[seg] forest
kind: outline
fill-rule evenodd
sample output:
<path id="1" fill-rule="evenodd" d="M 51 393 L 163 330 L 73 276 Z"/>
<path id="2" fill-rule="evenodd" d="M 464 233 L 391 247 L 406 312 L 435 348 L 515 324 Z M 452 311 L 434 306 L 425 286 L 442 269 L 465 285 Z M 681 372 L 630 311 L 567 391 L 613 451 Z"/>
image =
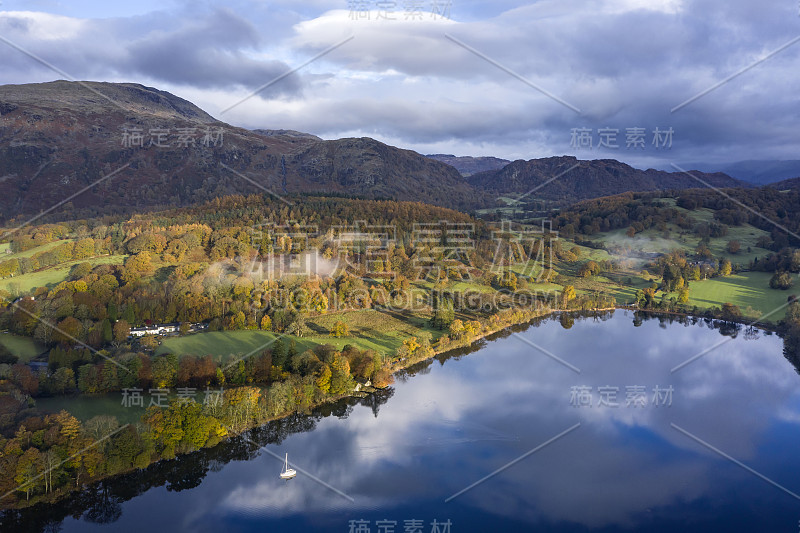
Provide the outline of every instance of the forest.
<path id="1" fill-rule="evenodd" d="M 632 274 L 623 261 L 587 255 L 587 250 L 610 250 L 605 243 L 593 240 L 598 233 L 625 228 L 629 238 L 647 230 L 678 227 L 699 240 L 695 250 L 675 250 L 648 258 L 640 276 L 657 281 L 633 291 L 635 309 L 690 314 L 733 324 L 745 320 L 738 306 L 725 302 L 704 311 L 688 306 L 689 284 L 730 275 L 743 268 L 773 273 L 773 289 L 789 288 L 800 267 L 800 253 L 790 235 L 701 190 L 679 193 L 630 193 L 583 202 L 553 215 L 551 231 L 515 223 L 498 225 L 458 212 L 421 203 L 308 196 L 292 206 L 263 195 L 222 197 L 197 206 L 124 217 L 110 217 L 26 226 L 7 239 L 11 259 L 0 262 L 0 277 L 9 279 L 65 263 L 72 264 L 65 280 L 23 293 L 1 292 L 0 330 L 35 340 L 47 349 L 40 366 L 26 364 L 0 345 L 0 439 L 3 506 L 24 506 L 61 497 L 84 484 L 218 444 L 225 439 L 265 423 L 364 391 L 388 388 L 395 372 L 446 351 L 467 347 L 478 339 L 558 310 L 610 309 L 621 304 L 600 281 Z M 180 389 L 198 392 L 221 391 L 217 402 L 198 402 L 172 396 L 164 406 L 150 406 L 136 423 L 123 424 L 111 415 L 79 420 L 69 412 L 47 413 L 36 408 L 38 398 Z M 256 352 L 234 359 L 200 353 L 155 353 L 163 340 L 157 335 L 132 336 L 132 328 L 169 323 L 180 324 L 177 336 L 190 335 L 192 324 L 202 324 L 211 332 L 253 330 L 267 333 L 275 339 Z M 416 328 L 387 353 L 346 344 L 351 337 L 349 315 L 369 310 L 398 317 Z M 771 252 L 742 265 L 712 254 L 710 246 L 744 223 L 770 231 L 757 245 Z M 787 314 L 773 326 L 786 334 L 786 355 L 797 367 L 800 332 L 800 304 L 789 297 Z M 751 204 L 787 219 L 795 214 L 787 195 L 764 191 L 732 191 Z M 323 335 L 346 342 L 338 347 L 323 341 L 309 347 L 300 340 L 321 333 L 309 325 L 323 316 L 340 316 Z M 713 221 L 693 221 L 693 209 L 713 209 Z M 94 263 L 99 256 L 124 256 L 121 264 Z M 736 254 L 736 242 L 730 241 L 726 250 Z"/>

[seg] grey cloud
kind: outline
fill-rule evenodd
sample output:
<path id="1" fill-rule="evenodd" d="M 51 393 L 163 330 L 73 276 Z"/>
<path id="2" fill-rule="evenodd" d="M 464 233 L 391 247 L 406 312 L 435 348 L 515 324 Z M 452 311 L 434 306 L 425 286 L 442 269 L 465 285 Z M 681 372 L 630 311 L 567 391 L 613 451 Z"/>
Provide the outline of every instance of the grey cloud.
<path id="1" fill-rule="evenodd" d="M 211 16 L 199 21 L 189 21 L 175 31 L 167 33 L 161 31 L 153 32 L 131 44 L 127 49 L 128 63 L 132 69 L 142 74 L 171 83 L 192 85 L 203 88 L 224 88 L 238 85 L 249 88 L 257 88 L 289 70 L 286 64 L 278 60 L 258 61 L 245 56 L 245 50 L 255 50 L 261 40 L 255 28 L 242 18 L 226 10 L 216 10 Z M 290 77 L 271 88 L 273 95 L 276 88 L 282 92 L 296 92 L 301 88 L 297 77 Z"/>
<path id="2" fill-rule="evenodd" d="M 150 84 L 189 90 L 209 110 L 230 104 L 232 95 L 220 94 L 260 86 L 352 33 L 355 38 L 313 66 L 291 76 L 224 118 L 240 126 L 298 129 L 330 137 L 361 134 L 424 150 L 426 146 L 472 147 L 485 145 L 499 156 L 519 155 L 528 158 L 569 153 L 582 158 L 606 157 L 657 164 L 669 161 L 796 158 L 796 95 L 800 87 L 800 42 L 674 114 L 669 110 L 800 34 L 800 9 L 794 1 L 755 4 L 747 0 L 684 0 L 679 12 L 652 10 L 655 0 L 644 9 L 621 11 L 616 6 L 634 1 L 545 0 L 524 4 L 506 1 L 489 6 L 469 0 L 452 4 L 453 21 L 402 22 L 394 24 L 348 20 L 347 3 L 324 0 L 294 3 L 282 0 L 276 4 L 235 0 L 224 10 L 198 9 L 188 2 L 182 10 L 121 19 L 90 20 L 78 35 L 48 42 L 31 38 L 34 24 L 17 15 L 0 16 L 0 34 L 16 41 L 78 78 L 110 79 L 148 78 Z M 576 151 L 569 146 L 571 128 L 619 128 L 623 149 L 613 151 Z M 625 151 L 624 128 L 673 128 L 675 132 L 672 151 Z M 447 32 L 582 110 L 579 116 L 445 38 Z M 4 80 L 27 81 L 40 76 L 44 68 L 16 51 L 4 51 Z M 258 54 L 269 49 L 289 49 L 273 60 Z"/>
<path id="3" fill-rule="evenodd" d="M 37 20 L 26 15 L 8 14 L 0 17 L 0 34 L 52 64 L 76 79 L 93 78 L 97 79 L 146 77 L 154 82 L 218 89 L 242 87 L 255 89 L 291 69 L 282 61 L 272 59 L 260 60 L 252 57 L 264 42 L 255 26 L 241 16 L 225 9 L 217 9 L 192 18 L 182 13 L 160 13 L 126 19 L 87 20 L 77 33 L 61 39 L 42 40 L 36 38 Z M 12 71 L 39 72 L 47 68 L 19 52 L 8 50 L 5 68 Z M 302 90 L 298 76 L 290 76 L 269 89 L 268 95 L 297 94 Z"/>

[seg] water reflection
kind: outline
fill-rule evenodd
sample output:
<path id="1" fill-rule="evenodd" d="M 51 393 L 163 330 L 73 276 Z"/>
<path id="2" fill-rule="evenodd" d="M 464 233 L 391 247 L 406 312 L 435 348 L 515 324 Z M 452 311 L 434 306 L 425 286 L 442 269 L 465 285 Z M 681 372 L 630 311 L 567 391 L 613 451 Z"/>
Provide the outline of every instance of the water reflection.
<path id="1" fill-rule="evenodd" d="M 162 530 L 231 531 L 322 529 L 347 532 L 350 519 L 391 520 L 422 519 L 453 519 L 453 531 L 487 530 L 501 525 L 557 531 L 609 528 L 706 530 L 711 527 L 729 530 L 769 529 L 771 525 L 796 526 L 800 503 L 672 428 L 674 423 L 797 493 L 800 489 L 800 463 L 794 456 L 792 443 L 800 439 L 800 378 L 783 356 L 781 338 L 725 325 L 721 332 L 708 322 L 674 321 L 619 312 L 592 318 L 556 317 L 515 333 L 506 332 L 470 354 L 450 354 L 408 370 L 394 388 L 365 399 L 330 406 L 312 416 L 297 416 L 252 431 L 249 438 L 281 456 L 287 451 L 298 466 L 353 498 L 354 503 L 302 474 L 289 483 L 279 480 L 280 462 L 244 438 L 99 485 L 59 505 L 38 507 L 35 518 L 30 512 L 6 515 L 4 526 L 16 515 L 22 524 L 38 528 L 47 519 L 62 522 L 64 531 L 100 529 L 110 522 L 118 531 Z M 579 422 L 579 428 L 446 504 L 445 499 Z M 521 335 L 580 369 L 576 374 L 516 337 Z M 720 332 L 732 340 L 675 372 L 670 369 L 721 341 Z M 655 388 L 672 390 L 671 405 L 653 403 Z M 646 405 L 629 402 L 629 387 L 644 387 Z M 576 386 L 591 392 L 591 406 L 573 402 Z"/>

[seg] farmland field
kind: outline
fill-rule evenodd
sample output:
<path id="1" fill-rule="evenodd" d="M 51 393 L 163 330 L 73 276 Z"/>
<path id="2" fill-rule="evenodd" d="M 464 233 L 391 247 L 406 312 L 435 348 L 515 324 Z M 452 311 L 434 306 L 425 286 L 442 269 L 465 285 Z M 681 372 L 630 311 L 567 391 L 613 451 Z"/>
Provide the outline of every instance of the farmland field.
<path id="1" fill-rule="evenodd" d="M 294 339 L 300 352 L 321 344 L 330 344 L 340 348 L 348 344 L 364 349 L 371 349 L 384 354 L 392 354 L 406 338 L 419 335 L 423 331 L 429 331 L 433 338 L 438 338 L 441 332 L 430 327 L 424 317 L 398 317 L 386 312 L 370 310 L 328 314 L 309 318 L 306 324 L 311 331 L 309 335 L 302 337 L 285 335 L 281 336 L 287 344 Z M 180 355 L 211 356 L 226 358 L 258 353 L 270 346 L 278 335 L 268 331 L 253 330 L 249 331 L 233 331 L 205 332 L 179 337 L 169 337 L 163 340 L 155 355 L 170 353 Z M 347 324 L 350 331 L 349 336 L 338 338 L 331 337 L 328 332 L 338 320 Z"/>
<path id="2" fill-rule="evenodd" d="M 747 306 L 751 307 L 761 315 L 768 313 L 785 305 L 790 294 L 797 292 L 772 289 L 768 285 L 772 274 L 764 272 L 746 272 L 744 273 L 702 281 L 695 281 L 690 284 L 690 292 L 689 305 L 696 305 L 700 307 L 718 306 L 722 303 L 728 302 L 737 305 L 744 312 Z M 771 321 L 777 321 L 785 316 L 785 308 L 767 317 Z"/>

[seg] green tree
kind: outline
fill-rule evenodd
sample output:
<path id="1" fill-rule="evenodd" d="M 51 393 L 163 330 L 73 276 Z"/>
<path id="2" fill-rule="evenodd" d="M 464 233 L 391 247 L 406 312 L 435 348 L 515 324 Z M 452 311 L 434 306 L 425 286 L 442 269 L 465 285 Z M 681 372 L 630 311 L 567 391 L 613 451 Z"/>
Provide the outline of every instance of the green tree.
<path id="1" fill-rule="evenodd" d="M 433 326 L 438 329 L 447 329 L 455 318 L 454 306 L 452 300 L 447 295 L 439 293 L 434 293 L 434 297 L 433 301 L 434 305 L 434 313 L 431 322 Z"/>
<path id="2" fill-rule="evenodd" d="M 102 339 L 105 344 L 110 343 L 113 339 L 113 335 L 112 326 L 110 320 L 106 318 L 102 323 Z"/>
<path id="3" fill-rule="evenodd" d="M 54 372 L 52 377 L 53 385 L 53 391 L 57 394 L 64 394 L 73 391 L 76 385 L 74 371 L 68 367 L 61 367 Z"/>
<path id="4" fill-rule="evenodd" d="M 287 358 L 287 350 L 286 346 L 281 338 L 278 338 L 274 343 L 272 349 L 272 361 L 273 365 L 277 367 L 284 368 L 286 364 Z"/>
<path id="5" fill-rule="evenodd" d="M 153 383 L 155 388 L 169 388 L 175 385 L 176 371 L 177 369 L 167 357 L 157 357 L 153 362 L 152 367 Z"/>
<path id="6" fill-rule="evenodd" d="M 794 281 L 791 275 L 787 272 L 776 272 L 771 278 L 769 284 L 770 288 L 774 289 L 785 290 L 790 289 L 793 285 Z"/>
<path id="7" fill-rule="evenodd" d="M 331 373 L 330 394 L 343 394 L 349 392 L 354 386 L 350 370 L 349 360 L 340 353 L 335 354 L 331 366 Z"/>
<path id="8" fill-rule="evenodd" d="M 93 394 L 99 392 L 100 386 L 98 370 L 95 364 L 86 364 L 79 367 L 78 380 L 78 390 L 83 393 Z"/>
<path id="9" fill-rule="evenodd" d="M 741 320 L 742 314 L 738 306 L 727 302 L 722 305 L 721 311 L 721 315 L 724 320 L 731 321 L 736 321 Z"/>

